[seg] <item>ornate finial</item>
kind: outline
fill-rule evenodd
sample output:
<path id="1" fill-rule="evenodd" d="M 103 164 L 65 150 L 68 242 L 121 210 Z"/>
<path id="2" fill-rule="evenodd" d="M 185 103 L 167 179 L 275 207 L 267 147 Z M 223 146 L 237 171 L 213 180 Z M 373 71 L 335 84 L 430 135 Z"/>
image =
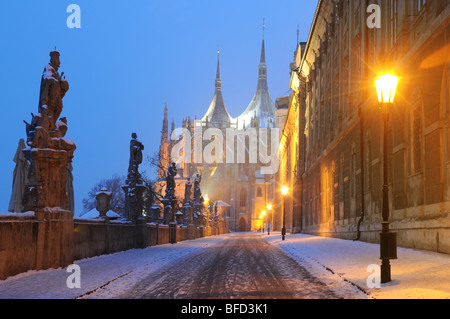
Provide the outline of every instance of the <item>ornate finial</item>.
<path id="1" fill-rule="evenodd" d="M 298 46 L 299 42 L 299 25 L 297 25 L 297 43 L 296 43 Z"/>

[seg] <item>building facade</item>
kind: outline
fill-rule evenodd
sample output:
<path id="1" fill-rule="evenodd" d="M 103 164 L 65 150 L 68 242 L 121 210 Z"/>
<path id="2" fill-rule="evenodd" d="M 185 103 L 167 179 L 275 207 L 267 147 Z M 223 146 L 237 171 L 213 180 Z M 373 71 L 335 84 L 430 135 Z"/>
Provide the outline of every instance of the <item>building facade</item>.
<path id="1" fill-rule="evenodd" d="M 265 56 L 265 44 L 263 36 L 261 50 L 257 86 L 253 99 L 239 116 L 233 118 L 229 113 L 224 102 L 220 72 L 220 63 L 218 58 L 214 91 L 214 95 L 209 107 L 200 119 L 188 117 L 183 120 L 181 128 L 175 129 L 174 124 L 169 132 L 166 108 L 159 154 L 160 164 L 159 181 L 156 185 L 157 191 L 163 194 L 165 173 L 167 167 L 172 161 L 176 162 L 178 170 L 176 181 L 177 188 L 176 195 L 179 200 L 184 200 L 184 188 L 188 177 L 192 184 L 197 175 L 201 176 L 201 190 L 203 195 L 208 197 L 212 202 L 221 201 L 229 204 L 230 230 L 235 231 L 245 231 L 256 230 L 261 227 L 261 221 L 259 215 L 266 205 L 274 200 L 274 174 L 266 173 L 261 168 L 267 164 L 260 161 L 260 153 L 271 155 L 271 138 L 272 130 L 276 128 L 275 112 L 276 108 L 270 96 L 267 81 L 267 68 Z M 202 157 L 205 153 L 212 154 L 210 158 Z M 260 145 L 265 145 L 264 153 Z"/>
<path id="2" fill-rule="evenodd" d="M 445 0 L 390 0 L 368 1 L 353 0 L 321 1 L 318 5 L 308 40 L 297 53 L 296 66 L 291 79 L 292 94 L 280 143 L 280 170 L 276 177 L 278 184 L 289 184 L 293 192 L 286 200 L 291 231 L 379 243 L 382 217 L 383 120 L 373 80 L 385 66 L 387 61 L 400 78 L 394 105 L 389 111 L 389 138 L 388 145 L 390 222 L 392 231 L 397 232 L 400 246 L 450 253 L 450 57 L 450 3 Z"/>

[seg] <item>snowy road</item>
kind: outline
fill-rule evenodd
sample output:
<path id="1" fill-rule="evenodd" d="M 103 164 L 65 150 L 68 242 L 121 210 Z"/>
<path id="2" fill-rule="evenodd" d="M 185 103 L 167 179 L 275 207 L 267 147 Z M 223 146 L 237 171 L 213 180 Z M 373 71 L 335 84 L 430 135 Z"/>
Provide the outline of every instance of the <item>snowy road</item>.
<path id="1" fill-rule="evenodd" d="M 279 299 L 312 298 L 340 298 L 334 292 L 328 289 L 326 285 L 316 279 L 302 266 L 289 257 L 278 248 L 268 243 L 257 234 L 247 233 L 237 233 L 227 237 L 222 241 L 212 246 L 203 249 L 181 259 L 166 269 L 157 272 L 151 273 L 132 288 L 122 294 L 120 298 L 170 299 L 175 298 L 185 299 L 220 298 L 231 299 L 235 298 L 244 299 L 274 298 Z"/>
<path id="2" fill-rule="evenodd" d="M 64 268 L 28 272 L 14 276 L 0 282 L 0 299 L 104 299 L 111 298 L 134 299 L 204 299 L 261 299 L 265 298 L 278 299 L 309 298 L 367 298 L 361 292 L 338 276 L 332 274 L 306 258 L 296 256 L 294 260 L 276 245 L 267 240 L 261 233 L 235 233 L 181 242 L 174 245 L 163 245 L 137 249 L 75 261 L 81 272 L 81 288 L 71 288 L 66 285 L 70 274 Z"/>

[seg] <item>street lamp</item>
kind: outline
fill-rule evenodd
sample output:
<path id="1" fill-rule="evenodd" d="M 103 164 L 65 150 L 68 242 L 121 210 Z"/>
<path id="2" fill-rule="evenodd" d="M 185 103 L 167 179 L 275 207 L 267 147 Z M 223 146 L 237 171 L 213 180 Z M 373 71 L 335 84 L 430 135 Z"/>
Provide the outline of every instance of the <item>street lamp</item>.
<path id="1" fill-rule="evenodd" d="M 287 195 L 289 190 L 287 186 L 283 186 L 281 190 L 281 192 L 283 196 L 283 214 L 282 219 L 283 217 L 282 224 L 282 240 L 285 240 L 286 231 L 285 222 L 285 207 L 286 195 Z"/>
<path id="2" fill-rule="evenodd" d="M 271 221 L 269 221 L 269 215 L 267 218 L 268 224 L 267 222 L 268 226 L 267 228 L 268 232 L 268 235 L 270 235 L 270 228 L 272 225 Z M 266 207 L 269 212 L 270 212 L 271 208 L 272 210 L 272 206 L 269 202 Z M 271 217 L 273 216 L 271 213 Z"/>
<path id="3" fill-rule="evenodd" d="M 264 223 L 264 221 L 266 213 L 267 212 L 263 210 L 261 213 L 262 219 L 261 217 L 262 225 L 262 231 L 264 234 L 264 226 L 265 228 Z"/>
<path id="4" fill-rule="evenodd" d="M 389 196 L 388 173 L 388 130 L 389 112 L 388 108 L 393 105 L 394 99 L 399 79 L 397 76 L 388 73 L 375 78 L 375 82 L 379 103 L 381 103 L 383 108 L 384 133 L 383 152 L 383 177 L 384 181 L 382 191 L 383 196 L 382 217 L 382 231 L 380 234 L 380 259 L 382 260 L 381 271 L 381 283 L 386 283 L 391 281 L 391 268 L 389 260 L 392 259 L 397 259 L 396 238 L 397 234 L 389 231 Z"/>

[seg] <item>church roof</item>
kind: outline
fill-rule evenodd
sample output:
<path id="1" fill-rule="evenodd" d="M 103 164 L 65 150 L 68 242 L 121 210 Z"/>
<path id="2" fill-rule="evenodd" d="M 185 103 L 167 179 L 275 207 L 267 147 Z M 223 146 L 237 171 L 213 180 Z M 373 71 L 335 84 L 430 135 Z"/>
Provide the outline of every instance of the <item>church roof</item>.
<path id="1" fill-rule="evenodd" d="M 213 98 L 211 103 L 206 113 L 202 119 L 202 121 L 206 121 L 210 123 L 221 124 L 230 124 L 232 119 L 227 110 L 225 106 L 222 94 L 220 74 L 220 65 L 219 58 L 218 56 L 217 66 L 217 70 L 215 84 L 215 90 Z"/>
<path id="2" fill-rule="evenodd" d="M 256 91 L 252 100 L 246 109 L 237 119 L 238 129 L 250 127 L 255 119 L 257 119 L 259 123 L 256 127 L 267 127 L 270 122 L 273 122 L 276 108 L 270 96 L 267 81 L 267 67 L 265 59 L 265 46 L 264 39 L 263 37 L 259 68 L 259 77 Z"/>

